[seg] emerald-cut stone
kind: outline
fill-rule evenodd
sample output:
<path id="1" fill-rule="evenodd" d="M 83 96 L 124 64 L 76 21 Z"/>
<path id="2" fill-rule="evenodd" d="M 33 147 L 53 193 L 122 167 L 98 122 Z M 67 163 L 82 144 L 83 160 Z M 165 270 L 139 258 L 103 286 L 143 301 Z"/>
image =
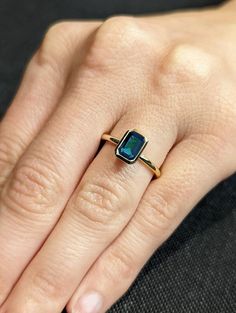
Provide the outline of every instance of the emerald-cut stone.
<path id="1" fill-rule="evenodd" d="M 133 130 L 125 133 L 125 134 L 118 145 L 117 146 L 116 151 L 115 149 L 116 156 L 128 163 L 134 163 L 137 159 L 146 145 L 147 141 L 145 137 L 137 132 Z"/>

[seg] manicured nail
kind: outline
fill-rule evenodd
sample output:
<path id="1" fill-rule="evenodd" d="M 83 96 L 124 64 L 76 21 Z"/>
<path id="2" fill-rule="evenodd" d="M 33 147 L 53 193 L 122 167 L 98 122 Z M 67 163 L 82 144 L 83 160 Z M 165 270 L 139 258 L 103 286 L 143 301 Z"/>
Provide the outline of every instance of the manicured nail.
<path id="1" fill-rule="evenodd" d="M 90 292 L 80 297 L 74 308 L 73 313 L 97 313 L 101 310 L 103 302 L 102 296 L 97 292 Z"/>

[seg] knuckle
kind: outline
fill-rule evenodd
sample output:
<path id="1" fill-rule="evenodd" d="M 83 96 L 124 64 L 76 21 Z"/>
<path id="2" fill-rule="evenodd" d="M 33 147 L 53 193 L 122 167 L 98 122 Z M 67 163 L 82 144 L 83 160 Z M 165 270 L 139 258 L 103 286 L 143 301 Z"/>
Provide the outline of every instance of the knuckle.
<path id="1" fill-rule="evenodd" d="M 46 33 L 45 38 L 49 38 L 47 39 L 53 38 L 59 34 L 60 34 L 64 32 L 70 28 L 71 24 L 71 22 L 65 21 L 60 21 L 62 22 L 58 22 L 50 26 Z"/>
<path id="2" fill-rule="evenodd" d="M 63 292 L 64 287 L 64 285 L 62 289 L 62 280 L 63 275 L 61 276 L 59 275 L 51 269 L 45 269 L 37 271 L 32 278 L 32 284 L 34 287 L 32 290 L 33 294 L 35 294 L 31 296 L 37 299 L 40 298 L 39 295 L 43 297 L 47 296 L 45 297 L 52 299 L 56 299 L 60 298 L 63 294 L 64 290 Z"/>
<path id="3" fill-rule="evenodd" d="M 159 190 L 158 194 L 156 193 L 149 195 L 148 198 L 143 198 L 141 205 L 143 209 L 139 211 L 141 216 L 140 222 L 143 226 L 144 232 L 148 232 L 148 234 L 153 234 L 155 237 L 158 230 L 162 230 L 166 231 L 171 227 L 172 223 L 176 216 L 178 211 L 176 207 L 174 206 L 173 201 L 170 200 L 167 194 L 162 194 Z"/>
<path id="4" fill-rule="evenodd" d="M 79 217 L 83 216 L 87 220 L 93 223 L 98 224 L 109 224 L 111 221 L 116 219 L 121 212 L 122 206 L 122 198 L 124 197 L 123 192 L 123 188 L 117 183 L 115 184 L 104 178 L 105 179 L 99 179 L 99 181 L 85 182 L 81 187 L 78 193 L 75 197 L 73 204 L 73 210 Z"/>
<path id="5" fill-rule="evenodd" d="M 111 249 L 106 256 L 106 262 L 102 259 L 98 262 L 99 271 L 103 274 L 101 275 L 105 275 L 106 279 L 114 285 L 116 285 L 120 283 L 120 281 L 131 281 L 136 276 L 137 270 L 136 262 L 131 254 L 131 252 L 130 254 L 126 248 L 126 250 L 122 249 Z M 109 264 L 109 266 L 106 265 Z"/>
<path id="6" fill-rule="evenodd" d="M 54 206 L 57 201 L 56 198 L 60 191 L 61 193 L 61 188 L 59 176 L 47 165 L 37 159 L 28 159 L 24 164 L 20 164 L 14 171 L 12 175 L 11 179 L 3 191 L 2 200 L 6 206 L 8 208 L 17 213 L 24 214 L 34 213 L 35 214 L 50 212 L 49 208 Z M 47 210 L 42 210 L 43 207 L 47 208 Z"/>
<path id="7" fill-rule="evenodd" d="M 129 60 L 140 58 L 142 54 L 151 46 L 151 42 L 150 37 L 147 32 L 143 30 L 134 17 L 124 16 L 116 16 L 108 19 L 101 25 L 96 34 L 84 61 L 85 67 L 94 70 L 107 71 L 112 70 Z"/>
<path id="8" fill-rule="evenodd" d="M 129 46 L 137 38 L 139 38 L 141 31 L 135 18 L 130 16 L 116 16 L 110 18 L 105 21 L 100 29 L 100 33 L 99 33 L 101 41 L 104 41 L 106 44 L 111 43 L 117 48 L 116 44 L 117 45 L 122 47 Z"/>
<path id="9" fill-rule="evenodd" d="M 60 71 L 59 60 L 61 60 L 61 54 L 67 54 L 67 50 L 68 50 L 70 46 L 70 42 L 71 32 L 74 28 L 74 23 L 66 21 L 61 21 L 63 22 L 56 23 L 49 27 L 49 28 L 46 32 L 42 42 L 36 54 L 36 60 L 37 64 L 46 68 L 49 68 L 57 72 Z"/>
<path id="10" fill-rule="evenodd" d="M 220 61 L 217 57 L 201 48 L 195 46 L 191 44 L 183 43 L 177 45 L 169 51 L 167 58 L 162 65 L 162 73 L 175 83 L 183 83 L 187 82 L 200 83 L 206 83 L 212 76 L 214 72 L 218 69 L 220 65 Z"/>

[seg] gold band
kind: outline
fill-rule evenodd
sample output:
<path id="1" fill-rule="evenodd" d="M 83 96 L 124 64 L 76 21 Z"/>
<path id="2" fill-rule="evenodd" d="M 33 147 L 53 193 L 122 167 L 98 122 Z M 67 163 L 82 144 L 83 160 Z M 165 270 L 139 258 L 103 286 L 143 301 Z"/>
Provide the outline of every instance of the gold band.
<path id="1" fill-rule="evenodd" d="M 154 174 L 157 177 L 155 178 L 159 178 L 161 175 L 160 169 L 153 164 L 150 160 L 143 155 L 140 155 L 139 158 L 139 160 L 141 160 L 143 164 L 147 166 Z M 102 137 L 102 139 L 110 142 L 116 145 L 118 145 L 120 141 L 119 139 L 115 137 L 108 134 L 103 134 Z"/>

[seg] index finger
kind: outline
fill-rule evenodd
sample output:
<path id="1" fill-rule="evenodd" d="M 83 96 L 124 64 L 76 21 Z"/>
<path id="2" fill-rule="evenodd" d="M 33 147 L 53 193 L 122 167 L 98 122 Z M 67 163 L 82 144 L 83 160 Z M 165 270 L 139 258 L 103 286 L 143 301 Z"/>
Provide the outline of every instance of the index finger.
<path id="1" fill-rule="evenodd" d="M 63 93 L 72 64 L 79 61 L 81 57 L 78 51 L 82 52 L 85 42 L 89 36 L 100 23 L 63 22 L 50 29 L 40 49 L 31 61 L 19 91 L 8 112 L 0 125 L 0 190 L 2 189 L 0 201 L 0 305 L 4 302 L 8 294 L 27 264 L 40 246 L 57 219 L 77 181 L 79 174 L 88 158 L 88 155 L 76 165 L 77 171 L 71 166 L 72 171 L 74 175 L 70 176 L 63 186 L 65 176 L 71 172 L 62 167 L 54 169 L 50 163 L 59 149 L 59 140 L 56 144 L 48 133 L 58 133 L 58 124 L 55 117 L 51 117 L 50 125 L 45 125 L 56 108 Z M 74 156 L 72 149 L 79 146 L 69 144 L 69 139 L 65 145 L 65 150 L 71 149 L 71 155 L 64 153 L 57 155 L 54 161 L 63 164 L 64 160 Z M 68 123 L 63 116 L 65 123 L 61 125 L 62 133 L 68 133 Z M 62 186 L 63 193 L 58 197 L 58 184 Z M 44 193 L 39 194 L 43 185 L 47 186 Z M 57 185 L 58 176 L 52 174 L 55 170 L 61 178 Z M 78 130 L 77 136 L 81 135 Z"/>

